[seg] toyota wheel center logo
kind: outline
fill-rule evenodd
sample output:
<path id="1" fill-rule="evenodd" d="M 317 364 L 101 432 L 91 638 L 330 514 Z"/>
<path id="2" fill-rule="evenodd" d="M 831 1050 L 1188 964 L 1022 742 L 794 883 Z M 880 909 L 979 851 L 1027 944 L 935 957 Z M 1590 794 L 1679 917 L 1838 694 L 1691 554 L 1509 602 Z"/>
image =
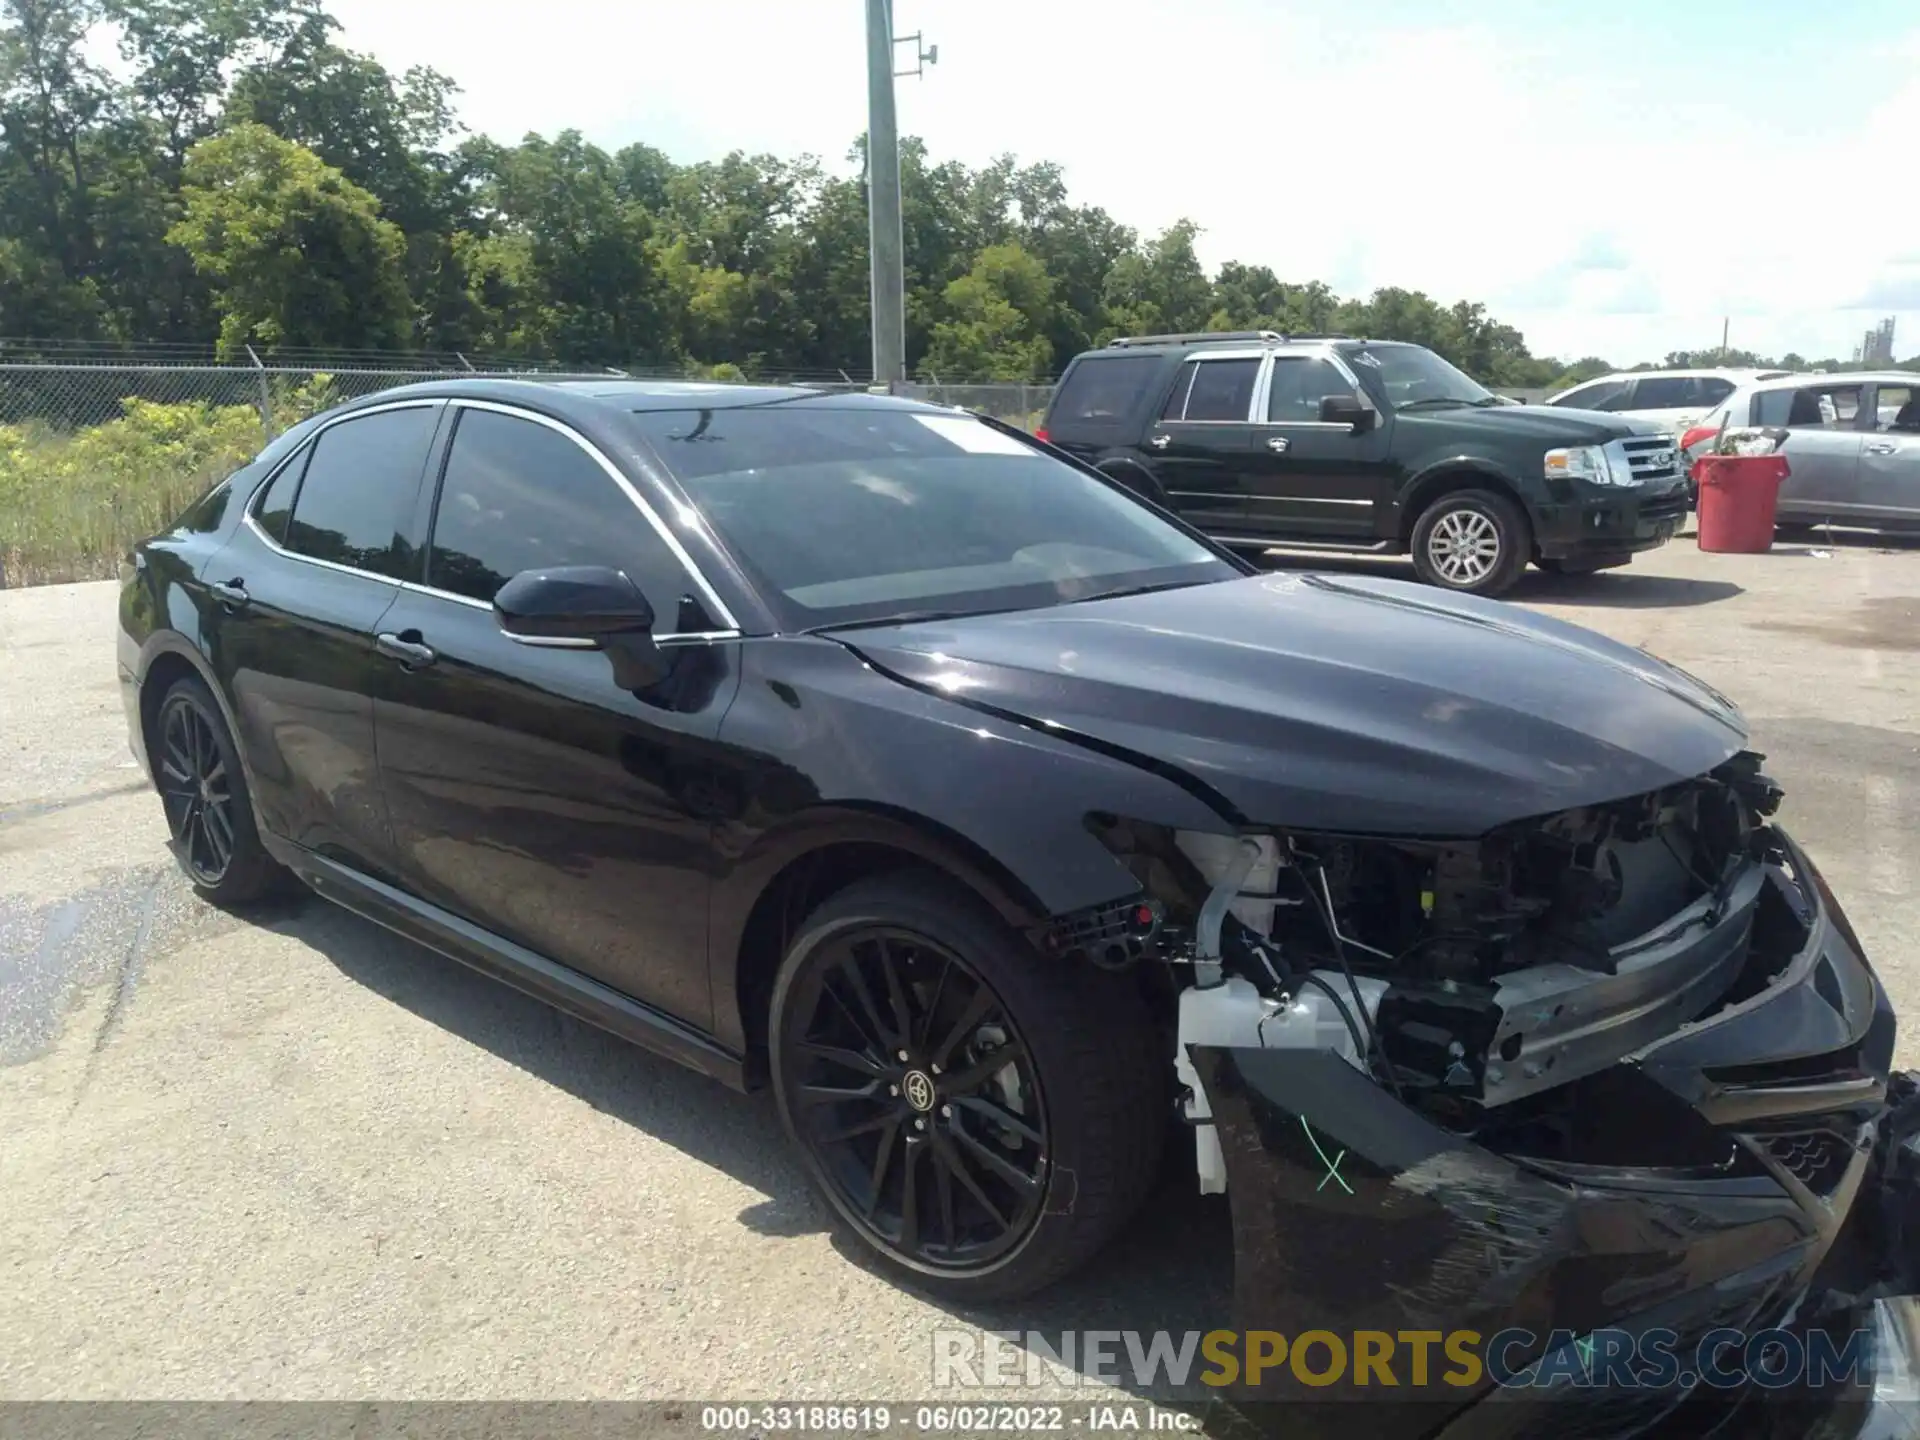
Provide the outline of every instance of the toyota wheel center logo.
<path id="1" fill-rule="evenodd" d="M 919 1070 L 911 1070 L 906 1073 L 902 1081 L 902 1092 L 911 1107 L 916 1111 L 925 1112 L 931 1110 L 935 1102 L 935 1088 L 929 1076 Z"/>

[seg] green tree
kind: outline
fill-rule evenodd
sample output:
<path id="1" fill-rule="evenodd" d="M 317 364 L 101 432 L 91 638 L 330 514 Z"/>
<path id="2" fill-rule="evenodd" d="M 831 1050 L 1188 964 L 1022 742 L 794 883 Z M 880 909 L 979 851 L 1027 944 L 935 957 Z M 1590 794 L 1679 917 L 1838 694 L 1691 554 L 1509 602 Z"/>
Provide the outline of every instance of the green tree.
<path id="1" fill-rule="evenodd" d="M 1042 262 L 1016 244 L 996 244 L 982 249 L 968 273 L 946 285 L 942 298 L 948 317 L 933 325 L 929 346 L 920 368 L 922 373 L 944 381 L 997 380 L 1035 380 L 1052 372 L 1052 347 L 1048 337 L 1054 306 L 1054 285 Z"/>
<path id="2" fill-rule="evenodd" d="M 1101 341 L 1119 334 L 1186 333 L 1206 329 L 1213 310 L 1212 287 L 1193 249 L 1199 228 L 1189 220 L 1181 220 L 1161 235 L 1122 254 L 1110 268 L 1102 291 L 1106 318 L 1097 339 Z"/>
<path id="3" fill-rule="evenodd" d="M 621 195 L 621 173 L 607 153 L 568 130 L 550 142 L 534 134 L 513 148 L 478 139 L 463 147 L 463 157 L 477 182 L 474 223 L 456 237 L 455 256 L 466 278 L 480 344 L 487 349 L 529 356 L 560 356 L 575 364 L 610 365 L 672 361 L 681 355 L 679 339 L 662 323 L 666 307 L 652 219 L 643 207 Z"/>
<path id="4" fill-rule="evenodd" d="M 411 308 L 405 285 L 403 234 L 380 216 L 377 200 L 311 152 L 259 125 L 242 123 L 195 146 L 187 156 L 183 189 L 184 215 L 168 236 L 213 283 L 221 353 L 232 357 L 254 338 L 269 346 L 368 347 L 396 346 L 410 334 Z"/>

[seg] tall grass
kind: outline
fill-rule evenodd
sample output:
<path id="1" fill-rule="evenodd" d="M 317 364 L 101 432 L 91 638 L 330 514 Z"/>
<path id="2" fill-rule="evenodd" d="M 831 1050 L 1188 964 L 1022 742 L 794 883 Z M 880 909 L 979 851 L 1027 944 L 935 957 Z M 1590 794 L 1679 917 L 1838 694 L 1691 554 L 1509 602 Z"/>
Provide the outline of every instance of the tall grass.
<path id="1" fill-rule="evenodd" d="M 111 577 L 130 544 L 167 527 L 196 497 L 249 460 L 270 437 L 253 406 L 221 406 L 205 402 L 161 403 L 127 398 L 120 418 L 80 430 L 60 430 L 38 422 L 0 426 L 0 582 L 9 587 Z M 284 424 L 302 418 L 331 403 L 330 385 L 314 382 L 275 399 L 274 414 Z"/>

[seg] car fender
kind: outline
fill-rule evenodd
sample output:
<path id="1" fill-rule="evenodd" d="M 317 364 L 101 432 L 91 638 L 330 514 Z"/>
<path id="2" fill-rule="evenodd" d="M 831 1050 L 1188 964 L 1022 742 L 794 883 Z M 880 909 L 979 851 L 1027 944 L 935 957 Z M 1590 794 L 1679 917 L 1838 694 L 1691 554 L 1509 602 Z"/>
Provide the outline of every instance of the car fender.
<path id="1" fill-rule="evenodd" d="M 1518 478 L 1509 468 L 1486 456 L 1472 453 L 1460 453 L 1434 458 L 1423 463 L 1413 474 L 1403 489 L 1397 502 L 1396 523 L 1402 539 L 1409 537 L 1420 513 L 1440 494 L 1452 489 L 1465 488 L 1458 483 L 1463 478 L 1514 500 L 1532 519 L 1535 507 L 1528 499 Z"/>

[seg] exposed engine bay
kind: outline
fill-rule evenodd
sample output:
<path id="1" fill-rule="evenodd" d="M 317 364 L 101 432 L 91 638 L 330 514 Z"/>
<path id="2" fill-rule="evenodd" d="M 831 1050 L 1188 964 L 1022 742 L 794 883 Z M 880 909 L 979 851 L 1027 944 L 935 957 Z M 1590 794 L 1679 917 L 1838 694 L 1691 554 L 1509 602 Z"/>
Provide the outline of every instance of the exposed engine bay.
<path id="1" fill-rule="evenodd" d="M 1200 1136 L 1201 1188 L 1223 1189 L 1224 1176 L 1206 1129 L 1207 1100 L 1189 1066 L 1193 1044 L 1333 1050 L 1435 1122 L 1468 1134 L 1488 1124 L 1490 1112 L 1605 1070 L 1638 1049 L 1766 988 L 1807 940 L 1805 886 L 1768 823 L 1782 796 L 1754 753 L 1744 752 L 1696 779 L 1658 791 L 1514 823 L 1479 837 L 1448 842 L 1269 831 L 1234 835 L 1172 832 L 1099 816 L 1101 840 L 1135 872 L 1149 898 L 1119 934 L 1070 936 L 1068 946 L 1110 966 L 1155 958 L 1168 965 L 1177 996 L 1176 1062 Z"/>

